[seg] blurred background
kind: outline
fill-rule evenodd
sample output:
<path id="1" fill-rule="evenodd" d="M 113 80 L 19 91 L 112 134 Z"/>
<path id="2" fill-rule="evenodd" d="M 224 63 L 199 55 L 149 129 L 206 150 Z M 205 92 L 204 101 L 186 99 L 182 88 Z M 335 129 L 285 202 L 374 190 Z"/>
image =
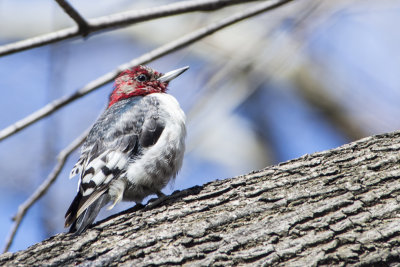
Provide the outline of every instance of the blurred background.
<path id="1" fill-rule="evenodd" d="M 285 5 L 275 10 L 236 24 L 188 47 L 148 64 L 162 73 L 188 64 L 191 69 L 171 83 L 169 92 L 177 98 L 187 115 L 187 148 L 183 168 L 173 184 L 166 187 L 164 193 L 206 183 L 213 180 L 229 178 L 318 151 L 330 149 L 366 136 L 398 130 L 400 126 L 400 36 L 398 28 L 400 24 L 400 2 L 385 0 L 308 1 L 304 0 Z M 230 15 L 254 4 L 250 3 L 207 13 L 193 13 L 141 23 L 124 28 L 44 46 L 0 58 L 0 130 L 23 118 L 53 100 L 71 94 L 89 82 L 138 56 L 187 33 Z M 18 207 L 45 179 L 56 163 L 56 155 L 93 123 L 105 107 L 112 87 L 111 83 L 76 101 L 30 127 L 0 142 L 0 242 L 2 246 L 11 226 L 11 219 Z M 22 224 L 10 251 L 21 250 L 54 234 L 66 231 L 63 227 L 65 212 L 76 193 L 77 179 L 68 180 L 68 173 L 79 157 L 78 150 L 70 157 L 58 179 L 45 196 L 29 211 Z M 42 0 L 0 0 L 0 45 L 32 37 L 74 25 L 72 21 L 55 2 Z M 158 6 L 174 1 L 158 0 L 151 1 L 105 0 L 69 0 L 71 4 L 87 19 L 127 10 Z M 130 207 L 134 203 L 122 203 L 111 211 L 101 213 L 100 219 Z"/>

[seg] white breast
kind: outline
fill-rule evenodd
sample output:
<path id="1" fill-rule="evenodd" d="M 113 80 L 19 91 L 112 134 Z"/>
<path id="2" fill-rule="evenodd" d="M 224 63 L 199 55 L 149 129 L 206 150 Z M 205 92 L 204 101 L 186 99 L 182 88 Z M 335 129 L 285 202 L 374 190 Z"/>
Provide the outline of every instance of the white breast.
<path id="1" fill-rule="evenodd" d="M 182 165 L 185 146 L 184 140 L 186 135 L 185 120 L 185 116 L 176 99 L 170 95 L 162 93 L 153 93 L 145 97 L 155 97 L 159 104 L 159 118 L 165 121 L 165 127 L 157 142 L 152 146 L 145 150 L 142 156 L 134 162 L 128 166 L 126 175 L 127 185 L 125 189 L 124 198 L 126 200 L 140 201 L 148 195 L 161 190 L 171 179 L 175 177 Z"/>

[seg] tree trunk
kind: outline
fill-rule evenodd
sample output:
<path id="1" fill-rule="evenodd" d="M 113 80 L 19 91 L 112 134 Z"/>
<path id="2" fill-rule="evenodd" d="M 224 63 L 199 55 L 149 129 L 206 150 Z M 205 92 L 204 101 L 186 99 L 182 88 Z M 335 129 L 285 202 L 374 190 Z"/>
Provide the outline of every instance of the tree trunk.
<path id="1" fill-rule="evenodd" d="M 399 166 L 400 132 L 365 138 L 339 148 L 309 155 L 239 177 L 217 181 L 174 193 L 159 205 L 151 208 L 131 209 L 100 222 L 79 236 L 61 233 L 18 253 L 7 253 L 0 256 L 0 265 L 52 265 L 56 266 L 73 265 L 121 265 L 136 266 L 181 265 L 229 266 L 234 265 L 277 265 L 286 266 L 339 265 L 349 264 L 360 265 L 394 265 L 400 261 L 400 218 L 398 214 L 400 195 L 400 170 Z"/>

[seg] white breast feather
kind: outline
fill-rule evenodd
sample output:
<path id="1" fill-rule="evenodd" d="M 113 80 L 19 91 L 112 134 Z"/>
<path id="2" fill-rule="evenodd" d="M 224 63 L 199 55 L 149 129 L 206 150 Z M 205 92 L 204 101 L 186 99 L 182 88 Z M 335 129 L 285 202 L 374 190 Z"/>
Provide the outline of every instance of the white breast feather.
<path id="1" fill-rule="evenodd" d="M 149 178 L 147 174 L 149 170 L 144 169 L 150 164 L 145 164 L 154 161 L 163 157 L 161 156 L 167 152 L 165 151 L 172 148 L 177 151 L 175 159 L 175 170 L 172 171 L 174 176 L 181 167 L 184 151 L 184 141 L 186 133 L 185 124 L 185 116 L 176 99 L 170 95 L 157 93 L 149 95 L 149 97 L 156 97 L 159 102 L 159 107 L 161 111 L 159 115 L 161 116 L 165 116 L 167 122 L 165 128 L 156 144 L 149 148 L 142 157 L 129 166 L 127 172 L 127 178 L 134 184 L 149 185 L 154 184 L 154 181 L 149 181 Z M 159 191 L 168 181 L 160 181 L 160 186 Z M 158 177 L 161 179 L 168 179 L 171 177 Z"/>

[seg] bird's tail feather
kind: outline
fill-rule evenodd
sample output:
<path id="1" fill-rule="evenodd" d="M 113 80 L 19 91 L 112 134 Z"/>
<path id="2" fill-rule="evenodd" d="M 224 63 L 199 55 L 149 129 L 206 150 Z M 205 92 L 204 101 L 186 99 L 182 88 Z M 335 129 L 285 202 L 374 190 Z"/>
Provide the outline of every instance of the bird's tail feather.
<path id="1" fill-rule="evenodd" d="M 70 228 L 69 232 L 71 233 L 75 232 L 75 236 L 80 234 L 90 225 L 91 225 L 97 216 L 101 208 L 105 206 L 110 200 L 109 194 L 105 193 L 104 193 L 95 201 L 81 214 L 78 217 L 73 223 Z"/>

